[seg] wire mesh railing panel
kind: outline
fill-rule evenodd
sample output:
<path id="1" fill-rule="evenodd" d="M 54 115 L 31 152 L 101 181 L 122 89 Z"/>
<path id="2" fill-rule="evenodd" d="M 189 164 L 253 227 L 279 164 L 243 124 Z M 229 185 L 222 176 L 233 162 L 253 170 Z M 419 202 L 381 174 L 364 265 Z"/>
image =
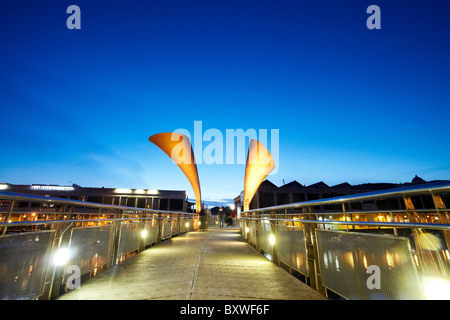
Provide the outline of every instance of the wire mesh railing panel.
<path id="1" fill-rule="evenodd" d="M 162 239 L 166 239 L 171 237 L 172 235 L 172 220 L 170 219 L 164 219 L 162 223 Z"/>
<path id="2" fill-rule="evenodd" d="M 186 231 L 186 219 L 182 217 L 180 218 L 179 219 L 179 233 L 185 233 Z"/>
<path id="3" fill-rule="evenodd" d="M 272 232 L 272 228 L 270 223 L 266 223 L 264 222 L 262 223 L 258 223 L 258 241 L 261 250 L 268 254 L 273 255 L 273 241 L 271 244 L 271 238 L 272 236 L 274 240 L 274 233 Z"/>
<path id="4" fill-rule="evenodd" d="M 256 221 L 247 221 L 247 226 L 248 230 L 247 235 L 247 239 L 249 243 L 256 245 L 257 241 L 256 230 Z"/>
<path id="5" fill-rule="evenodd" d="M 424 275 L 431 276 L 436 276 L 446 278 L 449 280 L 450 274 L 450 254 L 446 239 L 446 235 L 447 231 L 418 229 L 420 230 L 414 230 L 413 234 L 414 240 L 413 244 L 415 252 L 417 252 L 417 260 L 420 265 L 421 270 Z M 450 237 L 447 237 L 450 241 Z"/>
<path id="6" fill-rule="evenodd" d="M 121 229 L 119 243 L 119 252 L 118 256 L 121 257 L 125 255 L 138 249 L 139 247 L 139 232 L 141 223 L 134 222 L 130 223 L 121 223 Z"/>
<path id="7" fill-rule="evenodd" d="M 145 246 L 149 245 L 153 243 L 156 243 L 158 239 L 158 235 L 159 221 L 155 219 L 144 222 L 146 223 L 145 224 L 145 227 L 144 227 L 147 232 L 147 234 L 145 238 Z"/>
<path id="8" fill-rule="evenodd" d="M 70 244 L 70 248 L 73 252 L 72 259 L 70 264 L 77 265 L 80 269 L 81 274 L 85 274 L 99 267 L 109 263 L 112 253 L 112 246 L 114 229 L 112 224 L 102 226 L 77 228 L 73 228 L 72 231 Z"/>
<path id="9" fill-rule="evenodd" d="M 45 279 L 50 261 L 50 255 L 52 248 L 55 235 L 55 231 L 44 231 L 40 232 L 32 232 L 6 235 L 0 238 L 0 299 L 5 300 L 26 300 L 38 298 L 42 294 L 44 287 Z"/>
<path id="10" fill-rule="evenodd" d="M 278 259 L 290 267 L 304 274 L 304 275 L 308 275 L 307 260 L 307 253 L 306 248 L 305 233 L 303 228 L 297 227 L 292 227 L 284 225 L 276 225 L 277 251 Z"/>
<path id="11" fill-rule="evenodd" d="M 180 221 L 179 218 L 173 218 L 172 221 L 171 227 L 172 231 L 172 235 L 176 235 L 180 233 L 180 223 L 179 225 Z"/>
<path id="12" fill-rule="evenodd" d="M 420 278 L 412 257 L 408 238 L 379 235 L 316 229 L 318 250 L 322 284 L 326 287 L 349 299 L 376 299 L 381 300 L 422 299 Z"/>

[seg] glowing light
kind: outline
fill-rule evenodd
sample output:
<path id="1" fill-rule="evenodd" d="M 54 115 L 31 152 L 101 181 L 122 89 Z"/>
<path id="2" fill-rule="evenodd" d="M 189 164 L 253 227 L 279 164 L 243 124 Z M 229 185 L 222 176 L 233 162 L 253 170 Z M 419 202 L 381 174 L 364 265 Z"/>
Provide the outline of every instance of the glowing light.
<path id="1" fill-rule="evenodd" d="M 185 225 L 187 229 L 189 226 L 189 222 L 188 223 L 187 221 Z"/>
<path id="2" fill-rule="evenodd" d="M 148 191 L 147 189 L 147 194 L 155 195 L 159 193 L 159 191 L 155 189 L 149 189 Z"/>
<path id="3" fill-rule="evenodd" d="M 351 252 L 347 252 L 345 253 L 344 254 L 344 258 L 347 263 L 347 264 L 351 265 L 352 268 L 354 268 L 354 264 L 353 253 Z"/>
<path id="4" fill-rule="evenodd" d="M 0 190 L 6 190 L 8 187 L 8 185 L 4 184 L 0 184 Z"/>
<path id="5" fill-rule="evenodd" d="M 413 256 L 416 266 L 419 267 L 419 261 L 417 255 L 415 255 Z"/>
<path id="6" fill-rule="evenodd" d="M 422 283 L 424 288 L 425 298 L 431 300 L 450 300 L 450 281 L 444 279 L 427 276 L 422 276 Z"/>
<path id="7" fill-rule="evenodd" d="M 365 255 L 363 255 L 363 264 L 366 270 L 368 267 L 368 263 L 367 259 Z"/>
<path id="8" fill-rule="evenodd" d="M 135 192 L 137 194 L 144 194 L 145 192 L 145 190 L 143 189 L 136 189 Z"/>
<path id="9" fill-rule="evenodd" d="M 148 234 L 147 230 L 145 229 L 141 231 L 141 236 L 142 238 L 146 238 Z"/>
<path id="10" fill-rule="evenodd" d="M 122 188 L 118 188 L 113 191 L 116 193 L 132 193 L 132 190 L 130 189 Z"/>
<path id="11" fill-rule="evenodd" d="M 270 234 L 269 237 L 269 242 L 272 246 L 274 245 L 276 241 L 275 240 L 275 236 L 272 234 Z"/>
<path id="12" fill-rule="evenodd" d="M 249 233 L 249 227 L 246 227 L 245 230 L 246 233 Z"/>
<path id="13" fill-rule="evenodd" d="M 67 248 L 59 248 L 54 252 L 52 262 L 53 260 L 53 265 L 57 266 L 61 266 L 66 265 L 69 261 L 71 254 L 70 255 L 70 250 Z"/>
<path id="14" fill-rule="evenodd" d="M 418 237 L 418 242 L 420 246 L 424 249 L 429 250 L 436 251 L 440 250 L 441 246 L 441 242 L 439 238 L 436 236 L 430 233 L 420 233 Z"/>
<path id="15" fill-rule="evenodd" d="M 393 254 L 388 251 L 387 249 L 386 252 L 386 259 L 387 263 L 390 268 L 394 268 L 394 258 Z"/>

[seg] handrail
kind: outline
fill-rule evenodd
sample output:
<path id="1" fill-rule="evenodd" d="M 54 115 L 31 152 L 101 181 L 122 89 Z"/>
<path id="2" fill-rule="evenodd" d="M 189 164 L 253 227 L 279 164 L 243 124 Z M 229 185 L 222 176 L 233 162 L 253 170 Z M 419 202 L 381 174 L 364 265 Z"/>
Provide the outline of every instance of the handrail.
<path id="1" fill-rule="evenodd" d="M 319 215 L 341 215 L 345 213 L 348 214 L 391 214 L 389 213 L 396 214 L 401 214 L 413 211 L 417 213 L 436 213 L 436 208 L 431 208 L 429 209 L 401 209 L 385 210 L 387 209 L 381 210 L 373 209 L 369 210 L 347 211 L 346 212 L 340 211 L 333 211 L 315 212 L 312 214 Z M 292 212 L 290 213 L 284 213 L 283 216 L 294 216 L 303 215 L 306 213 L 300 212 Z M 439 209 L 440 212 L 450 212 L 450 209 Z M 263 215 L 269 215 L 269 213 L 264 213 Z"/>
<path id="2" fill-rule="evenodd" d="M 272 206 L 244 211 L 243 213 L 249 213 L 267 211 L 309 207 L 315 206 L 326 205 L 340 204 L 359 201 L 379 200 L 389 198 L 418 195 L 428 192 L 432 194 L 435 193 L 450 192 L 450 181 L 439 181 L 441 182 L 436 182 L 410 186 L 370 192 L 349 195 L 337 197 L 300 202 L 282 205 Z"/>
<path id="3" fill-rule="evenodd" d="M 68 199 L 53 197 L 48 197 L 36 195 L 17 193 L 4 191 L 0 191 L 0 199 L 7 200 L 19 201 L 38 202 L 42 202 L 59 204 L 63 204 L 75 206 L 81 206 L 102 209 L 111 209 L 131 211 L 141 211 L 153 213 L 170 214 L 175 214 L 196 215 L 196 213 L 192 213 L 181 211 L 171 211 L 142 208 L 131 207 L 115 205 L 81 201 L 77 200 Z"/>
<path id="4" fill-rule="evenodd" d="M 113 218 L 91 219 L 76 219 L 54 220 L 42 220 L 26 221 L 4 222 L 0 222 L 0 227 L 9 227 L 29 225 L 42 225 L 62 223 L 71 223 L 94 222 L 116 221 L 133 220 L 164 220 L 168 218 L 164 217 L 141 217 L 135 218 L 129 217 L 131 218 Z"/>
<path id="5" fill-rule="evenodd" d="M 376 226 L 374 227 L 380 226 L 389 227 L 396 228 L 394 227 L 409 228 L 437 229 L 439 230 L 446 229 L 450 230 L 450 224 L 444 224 L 432 223 L 434 224 L 426 223 L 414 223 L 392 222 L 381 222 L 359 221 L 347 221 L 319 220 L 293 219 L 271 218 L 261 218 L 245 217 L 240 218 L 246 220 L 260 220 L 277 221 L 281 221 L 299 223 L 305 223 L 326 224 L 349 225 Z"/>

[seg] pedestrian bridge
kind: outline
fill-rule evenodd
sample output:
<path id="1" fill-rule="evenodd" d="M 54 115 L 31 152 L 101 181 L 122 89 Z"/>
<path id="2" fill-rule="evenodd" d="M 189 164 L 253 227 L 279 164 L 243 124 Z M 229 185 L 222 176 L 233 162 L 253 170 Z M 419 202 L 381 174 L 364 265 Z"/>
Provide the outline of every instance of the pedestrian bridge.
<path id="1" fill-rule="evenodd" d="M 206 230 L 199 223 L 199 216 L 194 213 L 151 210 L 5 192 L 0 192 L 0 200 L 10 204 L 1 208 L 3 220 L 0 224 L 0 299 L 95 299 L 122 300 L 126 299 L 173 300 L 267 300 L 376 299 L 449 299 L 450 255 L 448 246 L 450 238 L 449 210 L 446 204 L 450 190 L 450 182 L 440 182 L 347 196 L 317 200 L 246 211 L 235 224 L 222 228 L 217 227 L 214 217 L 210 217 Z M 405 209 L 393 210 L 347 211 L 347 203 L 383 200 L 400 197 L 405 203 Z M 58 210 L 40 220 L 34 212 L 18 211 L 16 202 L 51 203 Z M 414 208 L 414 197 L 430 197 L 434 208 Z"/>

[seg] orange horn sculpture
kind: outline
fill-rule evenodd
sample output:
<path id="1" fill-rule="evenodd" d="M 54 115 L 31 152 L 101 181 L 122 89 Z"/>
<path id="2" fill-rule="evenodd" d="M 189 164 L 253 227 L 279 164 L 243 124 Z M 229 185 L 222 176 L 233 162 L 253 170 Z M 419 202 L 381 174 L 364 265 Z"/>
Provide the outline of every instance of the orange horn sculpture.
<path id="1" fill-rule="evenodd" d="M 170 157 L 180 168 L 188 179 L 193 189 L 196 201 L 196 212 L 199 213 L 201 209 L 201 192 L 197 168 L 190 140 L 186 135 L 170 132 L 165 133 L 161 133 L 150 136 L 149 141 L 156 145 Z"/>
<path id="2" fill-rule="evenodd" d="M 257 141 L 258 140 L 251 139 L 250 142 L 246 165 L 244 187 L 244 211 L 248 211 L 250 203 L 260 185 L 269 174 L 275 167 L 275 163 L 271 155 L 264 145 Z"/>

